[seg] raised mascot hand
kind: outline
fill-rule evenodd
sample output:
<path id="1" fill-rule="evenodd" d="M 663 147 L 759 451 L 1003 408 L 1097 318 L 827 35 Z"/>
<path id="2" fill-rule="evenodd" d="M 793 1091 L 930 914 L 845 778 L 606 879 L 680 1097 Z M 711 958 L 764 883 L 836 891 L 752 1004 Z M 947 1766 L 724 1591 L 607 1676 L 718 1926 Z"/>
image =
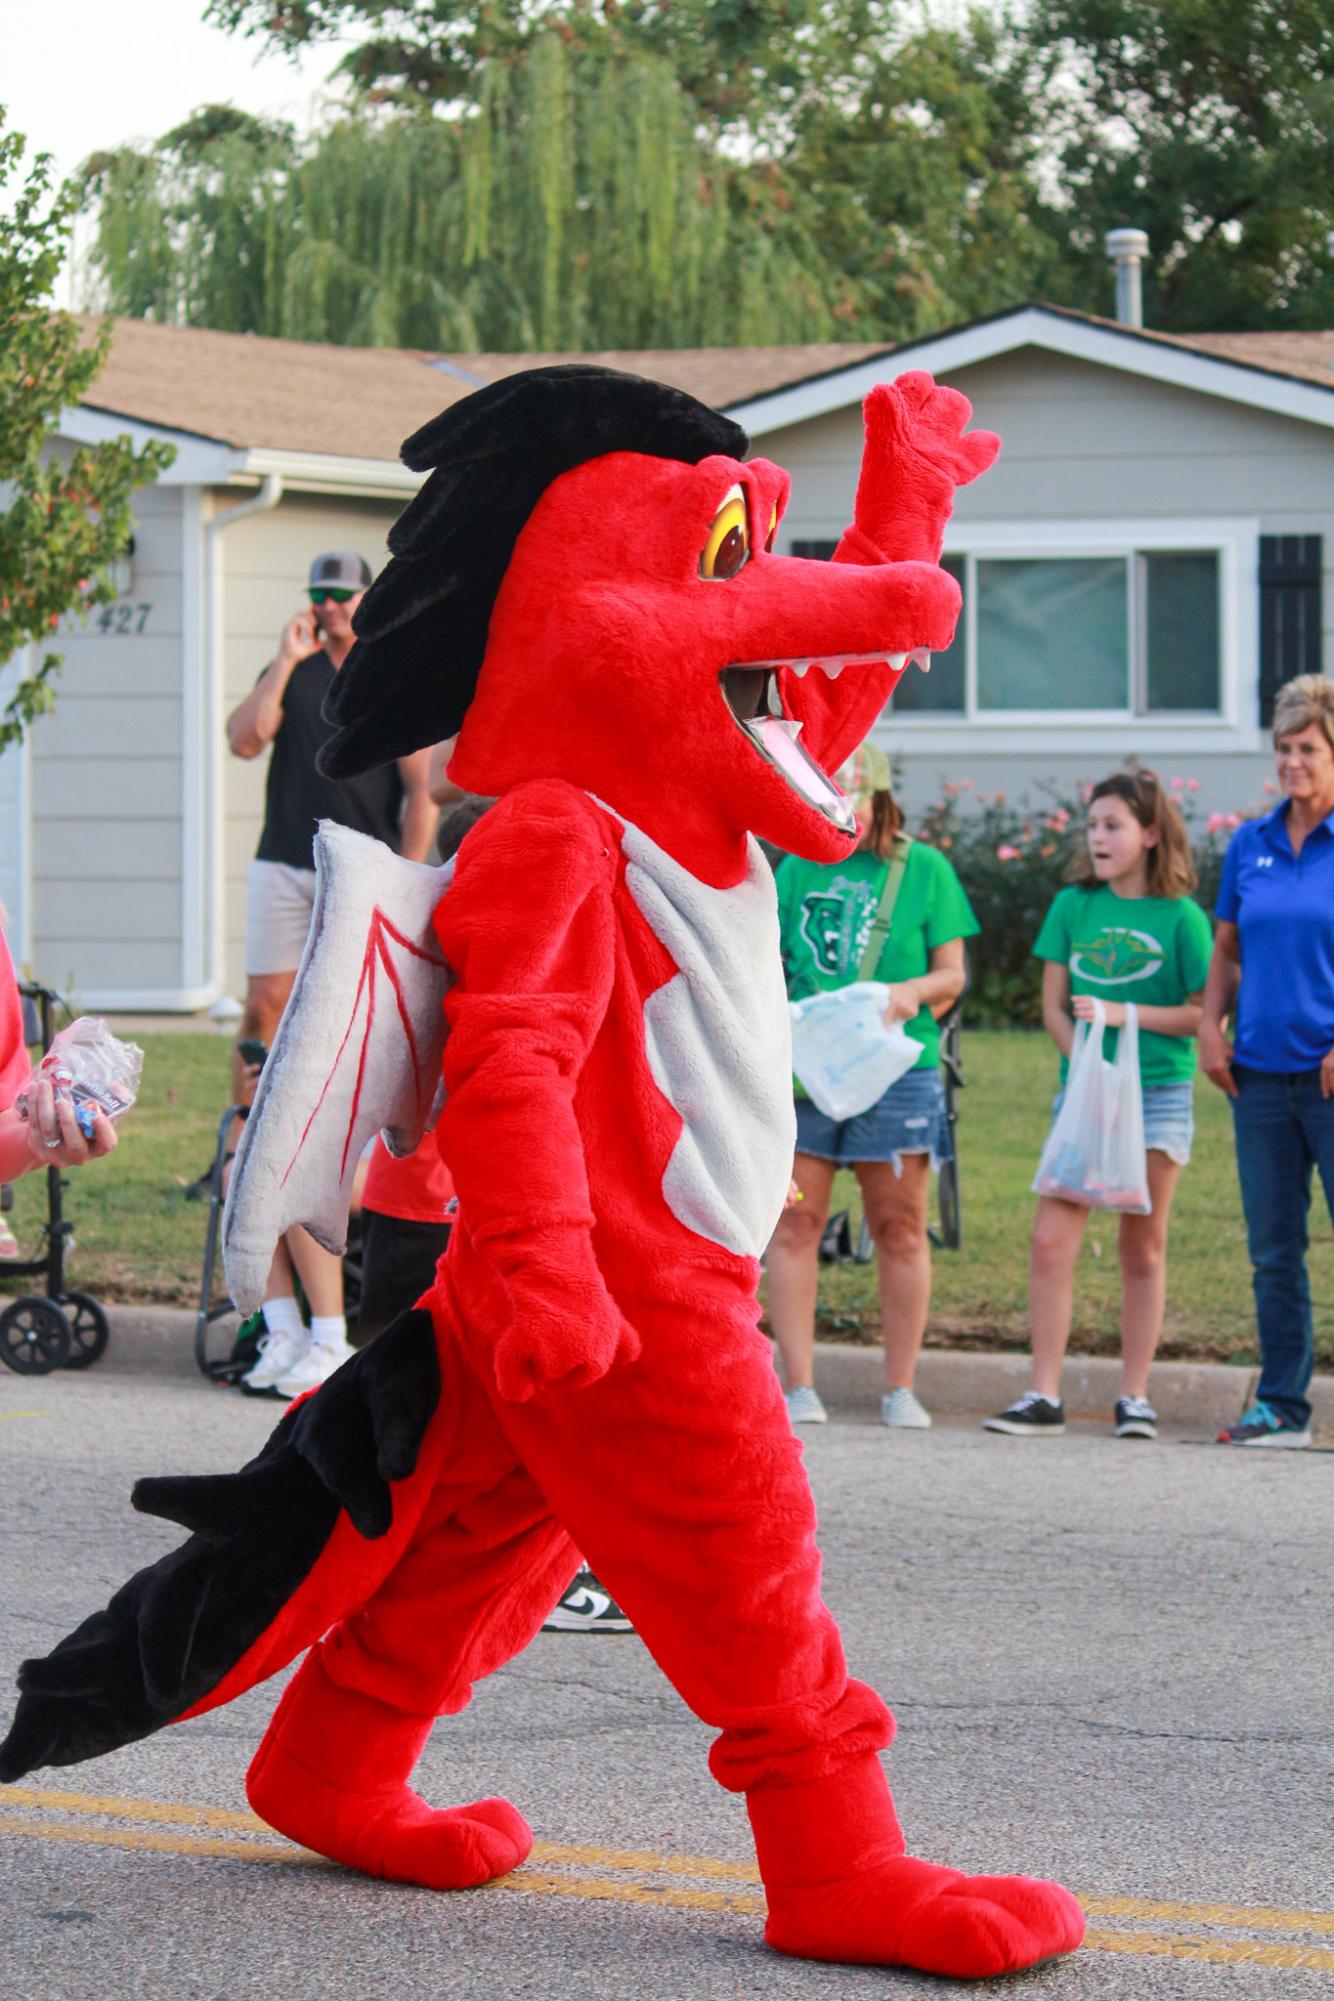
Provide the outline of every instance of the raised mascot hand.
<path id="1" fill-rule="evenodd" d="M 995 461 L 1001 440 L 989 431 L 964 432 L 973 408 L 964 395 L 936 383 L 930 374 L 916 370 L 871 390 L 864 403 L 864 447 L 853 524 L 841 541 L 835 559 L 864 563 L 892 561 L 938 562 L 955 490 L 976 478 Z"/>

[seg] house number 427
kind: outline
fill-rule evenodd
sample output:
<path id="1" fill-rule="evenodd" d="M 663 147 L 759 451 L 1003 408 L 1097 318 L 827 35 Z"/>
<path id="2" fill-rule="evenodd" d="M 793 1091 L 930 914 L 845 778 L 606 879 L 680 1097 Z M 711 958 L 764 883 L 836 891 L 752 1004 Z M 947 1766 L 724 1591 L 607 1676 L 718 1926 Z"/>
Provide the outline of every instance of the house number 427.
<path id="1" fill-rule="evenodd" d="M 135 603 L 122 601 L 102 608 L 95 620 L 97 629 L 105 636 L 131 636 L 144 633 L 152 610 L 152 605 L 148 603 Z"/>

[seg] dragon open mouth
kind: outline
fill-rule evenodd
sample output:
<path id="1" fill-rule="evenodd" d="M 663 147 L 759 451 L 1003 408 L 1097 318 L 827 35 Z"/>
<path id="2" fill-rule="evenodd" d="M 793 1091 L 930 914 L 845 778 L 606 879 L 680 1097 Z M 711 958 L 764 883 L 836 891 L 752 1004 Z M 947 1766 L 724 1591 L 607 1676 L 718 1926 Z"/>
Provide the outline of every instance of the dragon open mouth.
<path id="1" fill-rule="evenodd" d="M 851 834 L 857 825 L 851 804 L 797 741 L 803 724 L 784 715 L 778 687 L 777 670 L 788 667 L 798 678 L 815 669 L 833 679 L 846 670 L 888 664 L 899 670 L 912 661 L 929 672 L 930 652 L 915 648 L 911 653 L 832 656 L 827 658 L 794 658 L 730 665 L 720 675 L 721 691 L 735 720 L 766 761 L 779 771 L 796 792 L 841 831 Z"/>

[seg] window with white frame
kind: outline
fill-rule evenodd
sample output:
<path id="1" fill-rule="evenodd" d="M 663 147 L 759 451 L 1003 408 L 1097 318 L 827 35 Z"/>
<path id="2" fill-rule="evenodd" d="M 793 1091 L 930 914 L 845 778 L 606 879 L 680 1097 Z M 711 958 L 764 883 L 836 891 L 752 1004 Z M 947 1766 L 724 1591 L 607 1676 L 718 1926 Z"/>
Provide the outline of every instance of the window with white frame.
<path id="1" fill-rule="evenodd" d="M 966 607 L 950 650 L 934 656 L 930 675 L 909 674 L 899 685 L 894 698 L 895 717 L 965 715 L 1020 722 L 1040 716 L 1220 717 L 1227 708 L 1223 612 L 1228 545 L 1187 536 L 1174 546 L 1170 530 L 1107 547 L 1082 530 L 1082 546 L 1043 546 L 1044 536 L 1008 529 L 976 532 L 971 546 L 947 551 L 942 564 L 962 585 Z"/>

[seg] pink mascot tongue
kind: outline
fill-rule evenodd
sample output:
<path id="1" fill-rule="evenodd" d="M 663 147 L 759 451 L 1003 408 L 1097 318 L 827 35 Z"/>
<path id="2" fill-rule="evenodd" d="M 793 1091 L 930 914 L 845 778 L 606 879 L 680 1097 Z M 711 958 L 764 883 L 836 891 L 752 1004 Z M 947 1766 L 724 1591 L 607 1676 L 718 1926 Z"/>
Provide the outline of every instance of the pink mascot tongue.
<path id="1" fill-rule="evenodd" d="M 577 366 L 524 373 L 462 400 L 404 448 L 430 477 L 393 531 L 393 559 L 361 606 L 358 646 L 337 679 L 328 769 L 344 775 L 456 734 L 455 781 L 498 801 L 463 840 L 451 880 L 335 842 L 306 962 L 237 1163 L 227 1232 L 233 1297 L 264 1270 L 265 1232 L 303 1218 L 336 1241 L 339 1176 L 373 1117 L 407 1146 L 425 1115 L 421 1060 L 447 1022 L 439 1141 L 459 1195 L 457 1224 L 431 1291 L 280 1422 L 265 1452 L 235 1477 L 141 1481 L 135 1502 L 193 1532 L 44 1659 L 25 1663 L 0 1779 L 94 1755 L 228 1700 L 305 1652 L 249 1769 L 250 1802 L 273 1827 L 349 1868 L 445 1891 L 488 1882 L 523 1861 L 532 1831 L 507 1800 L 432 1807 L 409 1784 L 431 1725 L 533 1637 L 584 1555 L 686 1701 L 714 1730 L 712 1774 L 746 1800 L 768 1904 L 768 1942 L 794 1956 L 986 1978 L 1074 1949 L 1083 1933 L 1079 1905 L 1059 1885 L 1012 1876 L 969 1877 L 907 1856 L 880 1759 L 894 1725 L 879 1695 L 848 1676 L 839 1630 L 822 1600 L 812 1498 L 757 1315 L 758 1260 L 782 1206 L 795 1141 L 773 881 L 754 836 L 820 860 L 849 853 L 856 820 L 831 775 L 864 741 L 910 656 L 950 644 L 960 597 L 937 561 L 954 491 L 996 456 L 962 398 L 916 374 L 872 392 L 855 520 L 829 565 L 775 552 L 789 481 L 725 419 L 664 386 Z"/>

